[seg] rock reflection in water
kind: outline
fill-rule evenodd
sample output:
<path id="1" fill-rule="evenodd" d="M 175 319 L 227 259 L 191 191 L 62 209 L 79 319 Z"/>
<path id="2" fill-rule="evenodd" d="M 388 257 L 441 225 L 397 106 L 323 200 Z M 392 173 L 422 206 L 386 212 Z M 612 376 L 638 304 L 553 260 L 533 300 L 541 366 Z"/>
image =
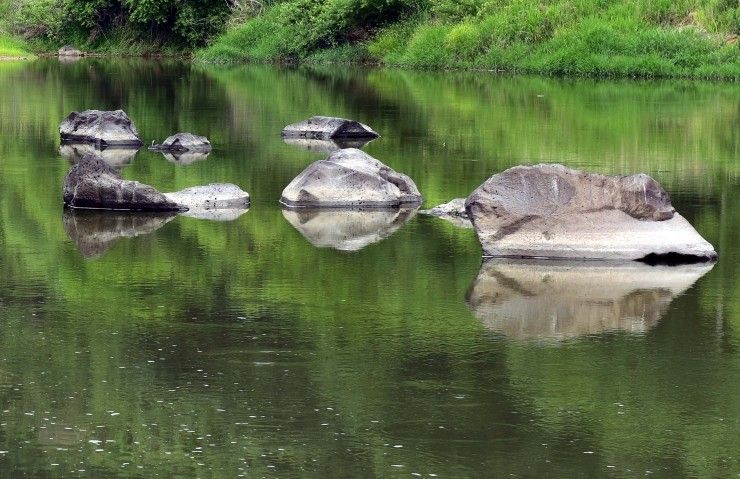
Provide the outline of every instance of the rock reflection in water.
<path id="1" fill-rule="evenodd" d="M 92 154 L 98 157 L 113 168 L 121 168 L 130 164 L 133 160 L 138 151 L 138 148 L 124 148 L 110 147 L 102 149 L 98 149 L 93 145 L 82 143 L 65 143 L 60 146 L 60 154 L 71 163 L 75 164 L 79 162 L 81 158 L 87 154 Z"/>
<path id="2" fill-rule="evenodd" d="M 380 241 L 390 236 L 400 228 L 416 214 L 417 208 L 385 209 L 332 209 L 301 208 L 297 209 L 283 209 L 283 215 L 290 224 L 294 227 L 312 244 L 317 247 L 326 247 L 344 251 L 357 251 L 369 245 Z"/>
<path id="3" fill-rule="evenodd" d="M 68 236 L 76 245 L 85 258 L 95 258 L 100 256 L 113 246 L 121 238 L 129 238 L 149 234 L 159 229 L 175 217 L 177 212 L 153 213 L 83 210 L 65 208 L 63 215 L 63 223 L 64 229 Z"/>
<path id="4" fill-rule="evenodd" d="M 349 148 L 356 148 L 360 149 L 370 142 L 374 140 L 374 138 L 366 139 L 334 139 L 326 140 L 299 138 L 283 138 L 284 142 L 289 145 L 305 149 L 311 151 L 323 152 L 330 153 L 337 150 Z"/>
<path id="5" fill-rule="evenodd" d="M 678 267 L 662 266 L 650 266 L 640 263 L 577 262 L 542 260 L 514 260 L 492 259 L 484 262 L 467 295 L 467 303 L 486 328 L 516 339 L 566 339 L 586 335 L 618 330 L 633 332 L 644 332 L 656 326 L 674 298 L 690 287 L 712 268 L 713 264 L 687 265 Z"/>
<path id="6" fill-rule="evenodd" d="M 210 153 L 210 151 L 206 152 L 190 151 L 186 151 L 182 152 L 162 152 L 162 154 L 167 161 L 177 165 L 186 166 L 196 162 L 206 160 Z"/>

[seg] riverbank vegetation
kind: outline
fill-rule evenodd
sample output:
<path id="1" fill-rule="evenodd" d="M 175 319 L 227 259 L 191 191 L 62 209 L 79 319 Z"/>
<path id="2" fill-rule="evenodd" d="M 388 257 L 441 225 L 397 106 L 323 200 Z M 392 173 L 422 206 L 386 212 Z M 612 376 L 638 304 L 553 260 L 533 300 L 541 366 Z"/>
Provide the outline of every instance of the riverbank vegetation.
<path id="1" fill-rule="evenodd" d="M 160 0 L 10 0 L 0 6 L 0 29 L 23 39 L 36 51 L 52 51 L 65 43 L 99 53 L 138 55 L 176 55 L 193 53 L 200 62 L 365 63 L 428 69 L 478 69 L 555 75 L 740 79 L 740 8 L 736 0 L 482 0 L 262 0 Z"/>
<path id="2" fill-rule="evenodd" d="M 445 0 L 369 2 L 362 0 L 331 0 L 323 2 L 291 0 L 278 3 L 231 29 L 211 46 L 197 53 L 198 60 L 217 62 L 242 61 L 359 61 L 419 68 L 470 68 L 566 75 L 665 77 L 670 76 L 728 78 L 740 78 L 740 56 L 737 38 L 740 31 L 740 6 L 733 0 L 624 0 L 609 2 L 594 0 Z"/>

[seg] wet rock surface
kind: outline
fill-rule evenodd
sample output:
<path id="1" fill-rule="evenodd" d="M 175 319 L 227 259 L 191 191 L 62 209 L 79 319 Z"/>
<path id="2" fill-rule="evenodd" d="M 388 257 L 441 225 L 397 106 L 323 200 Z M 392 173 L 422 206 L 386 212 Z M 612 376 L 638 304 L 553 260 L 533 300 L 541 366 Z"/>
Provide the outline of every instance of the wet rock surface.
<path id="1" fill-rule="evenodd" d="M 369 207 L 397 207 L 404 204 L 421 204 L 422 198 L 414 182 L 407 176 L 393 170 L 376 159 L 357 149 L 343 149 L 333 153 L 326 159 L 312 163 L 283 190 L 281 202 L 288 207 L 346 207 L 350 208 Z"/>
<path id="2" fill-rule="evenodd" d="M 314 116 L 312 118 L 286 126 L 282 131 L 283 138 L 301 138 L 322 140 L 359 138 L 366 139 L 372 139 L 381 136 L 367 125 L 351 120 L 341 118 L 320 116 Z"/>
<path id="3" fill-rule="evenodd" d="M 63 191 L 63 200 L 65 205 L 75 208 L 86 208 L 139 211 L 177 211 L 182 208 L 171 201 L 153 187 L 134 181 L 123 180 L 120 173 L 95 155 L 86 155 L 70 169 L 65 179 Z"/>
<path id="4" fill-rule="evenodd" d="M 677 266 L 650 266 L 635 262 L 590 262 L 576 261 L 491 259 L 484 262 L 466 297 L 467 304 L 486 328 L 516 339 L 565 339 L 611 331 L 644 332 L 656 326 L 667 310 L 672 300 L 684 292 L 713 267 L 712 263 Z"/>
<path id="5" fill-rule="evenodd" d="M 612 260 L 637 260 L 650 255 L 677 254 L 696 257 L 708 261 L 717 260 L 716 252 L 672 206 L 668 195 L 655 180 L 644 174 L 628 176 L 608 176 L 569 169 L 562 165 L 519 166 L 509 169 L 490 178 L 467 198 L 465 206 L 482 246 L 484 256 L 603 259 Z"/>
<path id="6" fill-rule="evenodd" d="M 92 110 L 87 110 L 82 112 L 71 112 L 61 123 L 59 129 L 62 142 L 81 143 L 89 143 L 101 146 L 119 146 L 140 147 L 142 143 L 138 135 L 138 131 L 126 113 L 121 110 L 110 111 Z"/>
<path id="7" fill-rule="evenodd" d="M 449 222 L 458 227 L 472 229 L 473 227 L 472 223 L 468 217 L 465 207 L 466 198 L 457 198 L 445 203 L 434 207 L 430 209 L 420 210 L 418 214 L 437 217 Z"/>
<path id="8" fill-rule="evenodd" d="M 306 208 L 300 209 L 283 210 L 283 216 L 295 228 L 314 246 L 324 248 L 331 248 L 343 251 L 357 251 L 369 245 L 383 240 L 390 236 L 416 215 L 416 208 L 357 210 L 350 210 L 318 209 Z"/>
<path id="9" fill-rule="evenodd" d="M 149 234 L 162 227 L 176 216 L 176 212 L 144 213 L 100 211 L 65 208 L 63 215 L 63 227 L 69 238 L 73 241 L 84 257 L 89 258 L 99 257 L 112 247 L 120 238 L 131 238 Z"/>
<path id="10" fill-rule="evenodd" d="M 209 140 L 204 136 L 195 135 L 191 133 L 178 133 L 165 139 L 163 143 L 150 146 L 149 149 L 155 151 L 159 151 L 175 153 L 194 152 L 207 153 L 211 151 L 212 147 Z"/>

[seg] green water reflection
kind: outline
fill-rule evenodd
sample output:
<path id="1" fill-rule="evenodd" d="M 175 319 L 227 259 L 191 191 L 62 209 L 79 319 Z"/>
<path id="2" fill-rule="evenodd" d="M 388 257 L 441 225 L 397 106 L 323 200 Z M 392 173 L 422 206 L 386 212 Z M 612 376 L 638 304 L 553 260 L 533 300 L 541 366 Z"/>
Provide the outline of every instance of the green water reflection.
<path id="1" fill-rule="evenodd" d="M 738 283 L 739 226 L 740 91 L 735 84 L 566 81 L 456 73 L 432 74 L 385 70 L 238 68 L 195 68 L 182 63 L 94 60 L 65 64 L 45 60 L 0 65 L 0 477 L 415 477 L 688 477 L 737 477 L 740 436 L 740 287 Z M 509 271 L 482 269 L 475 233 L 423 215 L 377 220 L 393 227 L 357 248 L 328 245 L 319 218 L 287 218 L 276 203 L 284 186 L 306 166 L 324 154 L 283 143 L 278 132 L 284 125 L 316 114 L 342 115 L 365 122 L 384 135 L 364 150 L 415 179 L 428 207 L 467 194 L 492 173 L 516 164 L 552 161 L 609 173 L 649 172 L 665 185 L 678 209 L 720 253 L 720 263 L 675 289 L 648 281 L 601 300 L 553 272 L 525 269 L 526 280 Z M 249 212 L 228 223 L 183 217 L 81 217 L 63 213 L 61 182 L 75 155 L 59 151 L 57 127 L 70 110 L 125 108 L 148 144 L 181 130 L 209 136 L 215 149 L 207 159 L 182 163 L 145 150 L 119 160 L 123 175 L 168 191 L 211 182 L 234 182 L 251 194 Z M 577 303 L 557 294 L 557 322 L 536 281 L 548 281 L 567 292 L 584 291 Z M 503 274 L 506 303 L 475 286 Z M 519 316 L 533 325 L 523 333 L 504 321 Z M 546 305 L 521 313 L 526 301 Z"/>

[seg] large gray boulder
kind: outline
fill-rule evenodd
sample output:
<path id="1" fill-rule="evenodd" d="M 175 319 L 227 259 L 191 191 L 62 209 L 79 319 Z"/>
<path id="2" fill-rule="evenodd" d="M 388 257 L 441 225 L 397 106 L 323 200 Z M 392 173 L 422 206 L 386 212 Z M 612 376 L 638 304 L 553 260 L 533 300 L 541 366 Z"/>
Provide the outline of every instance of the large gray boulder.
<path id="1" fill-rule="evenodd" d="M 472 223 L 469 218 L 465 209 L 465 198 L 456 198 L 448 202 L 425 210 L 419 210 L 419 214 L 441 218 L 449 222 L 458 227 L 472 229 L 473 227 Z"/>
<path id="2" fill-rule="evenodd" d="M 250 195 L 233 184 L 208 184 L 210 185 L 191 187 L 177 192 L 163 193 L 167 199 L 187 209 L 183 215 L 201 219 L 206 219 L 220 221 L 232 221 L 248 211 L 250 203 Z"/>
<path id="3" fill-rule="evenodd" d="M 625 260 L 660 260 L 664 258 L 674 262 L 715 261 L 717 253 L 672 206 L 668 194 L 655 180 L 644 174 L 628 176 L 608 176 L 569 169 L 561 165 L 542 164 L 534 166 L 518 166 L 492 176 L 467 198 L 465 206 L 482 246 L 484 256 Z"/>
<path id="4" fill-rule="evenodd" d="M 415 215 L 417 208 L 409 208 L 360 210 L 313 209 L 309 208 L 283 210 L 283 217 L 314 246 L 324 248 L 331 248 L 343 251 L 357 251 L 369 245 L 380 241 L 392 235 Z"/>
<path id="5" fill-rule="evenodd" d="M 333 153 L 326 159 L 312 163 L 283 190 L 280 202 L 289 207 L 347 207 L 351 208 L 364 207 L 396 207 L 406 204 L 420 204 L 422 198 L 414 182 L 407 176 L 393 170 L 376 159 L 358 149 L 343 149 Z"/>
<path id="6" fill-rule="evenodd" d="M 315 116 L 306 120 L 286 126 L 282 131 L 282 137 L 288 137 L 324 140 L 337 139 L 346 139 L 355 138 L 370 139 L 379 137 L 380 135 L 368 126 L 357 121 L 340 118 L 320 116 Z"/>
<path id="7" fill-rule="evenodd" d="M 667 310 L 673 299 L 683 293 L 715 265 L 710 263 L 676 266 L 651 266 L 637 262 L 609 262 L 554 260 L 519 260 L 495 258 L 484 262 L 477 277 L 467 293 L 467 304 L 486 328 L 516 339 L 529 340 L 560 340 L 613 331 L 643 333 L 656 326 Z"/>
<path id="8" fill-rule="evenodd" d="M 203 153 L 210 152 L 212 148 L 210 141 L 204 136 L 195 135 L 191 133 L 178 133 L 165 139 L 163 143 L 153 145 L 148 148 L 151 150 L 176 153 L 180 152 L 199 152 Z"/>
<path id="9" fill-rule="evenodd" d="M 116 211 L 82 210 L 65 207 L 63 215 L 63 227 L 68 236 L 76 245 L 83 256 L 89 259 L 101 256 L 121 238 L 131 238 L 150 234 L 162 227 L 176 216 L 177 212 L 139 213 Z"/>
<path id="10" fill-rule="evenodd" d="M 75 142 L 90 143 L 100 146 L 124 146 L 139 147 L 143 144 L 140 139 L 136 128 L 126 113 L 121 110 L 109 111 L 88 110 L 81 112 L 72 112 L 61 122 L 59 130 L 62 142 Z"/>
<path id="11" fill-rule="evenodd" d="M 63 193 L 64 204 L 73 208 L 87 208 L 121 210 L 148 211 L 177 211 L 183 208 L 170 200 L 161 193 L 152 187 L 135 181 L 123 180 L 120 173 L 95 155 L 86 155 L 70 169 L 65 179 Z"/>

